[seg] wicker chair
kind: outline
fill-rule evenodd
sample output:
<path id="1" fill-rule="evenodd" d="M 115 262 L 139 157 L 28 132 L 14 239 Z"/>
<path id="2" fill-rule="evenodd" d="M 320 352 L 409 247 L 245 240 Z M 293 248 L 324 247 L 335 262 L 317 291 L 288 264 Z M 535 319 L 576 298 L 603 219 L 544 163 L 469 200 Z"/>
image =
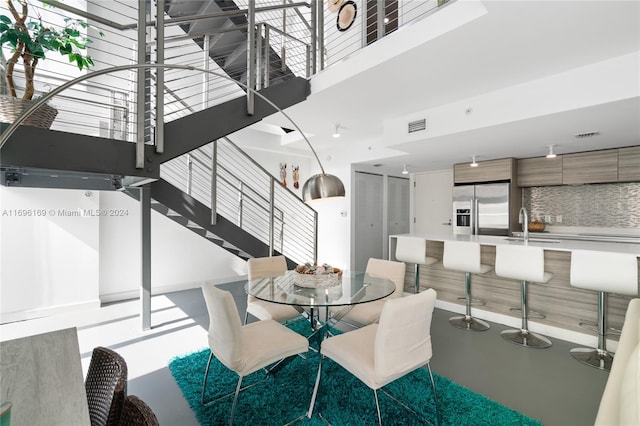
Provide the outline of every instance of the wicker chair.
<path id="1" fill-rule="evenodd" d="M 85 382 L 90 418 L 92 426 L 118 426 L 127 390 L 127 366 L 125 360 L 117 353 L 107 348 L 97 346 L 93 351 Z"/>
<path id="2" fill-rule="evenodd" d="M 120 426 L 159 426 L 158 419 L 151 409 L 145 402 L 135 395 L 128 395 L 125 399 L 120 420 Z"/>

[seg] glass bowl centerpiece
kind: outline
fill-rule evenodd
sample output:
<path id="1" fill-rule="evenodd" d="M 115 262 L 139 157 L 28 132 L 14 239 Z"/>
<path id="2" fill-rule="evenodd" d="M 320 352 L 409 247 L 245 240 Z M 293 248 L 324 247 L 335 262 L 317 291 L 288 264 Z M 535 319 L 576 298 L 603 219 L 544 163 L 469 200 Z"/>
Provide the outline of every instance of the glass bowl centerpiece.
<path id="1" fill-rule="evenodd" d="M 320 265 L 308 262 L 304 264 L 296 266 L 295 271 L 295 284 L 302 287 L 333 287 L 341 284 L 342 272 L 343 271 L 326 263 Z"/>

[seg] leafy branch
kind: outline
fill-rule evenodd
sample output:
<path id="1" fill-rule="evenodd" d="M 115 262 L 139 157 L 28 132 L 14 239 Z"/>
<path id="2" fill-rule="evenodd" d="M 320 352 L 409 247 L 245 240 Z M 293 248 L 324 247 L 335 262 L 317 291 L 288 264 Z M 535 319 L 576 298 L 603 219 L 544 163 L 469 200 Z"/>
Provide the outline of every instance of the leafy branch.
<path id="1" fill-rule="evenodd" d="M 43 25 L 41 19 L 37 21 L 27 20 L 29 10 L 26 0 L 19 1 L 21 12 L 16 9 L 12 0 L 7 0 L 7 4 L 13 19 L 4 15 L 0 15 L 0 46 L 9 45 L 12 53 L 7 62 L 6 78 L 11 96 L 17 98 L 15 82 L 13 76 L 15 66 L 19 59 L 22 60 L 25 82 L 25 91 L 22 99 L 31 100 L 35 92 L 34 83 L 34 75 L 39 61 L 46 59 L 45 52 L 58 52 L 62 57 L 66 56 L 71 63 L 75 63 L 79 70 L 87 69 L 94 65 L 92 58 L 84 52 L 92 41 L 82 33 L 89 27 L 87 23 L 79 19 L 65 18 L 63 27 L 59 28 L 47 27 Z M 103 36 L 102 32 L 98 33 Z"/>

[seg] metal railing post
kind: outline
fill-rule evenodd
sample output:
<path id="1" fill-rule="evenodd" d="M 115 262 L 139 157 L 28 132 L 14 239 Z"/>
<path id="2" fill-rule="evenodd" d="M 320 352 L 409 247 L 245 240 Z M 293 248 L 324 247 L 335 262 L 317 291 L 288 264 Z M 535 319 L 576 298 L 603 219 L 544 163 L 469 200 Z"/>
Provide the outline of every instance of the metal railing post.
<path id="1" fill-rule="evenodd" d="M 270 26 L 266 25 L 265 30 L 264 51 L 265 61 L 264 80 L 265 78 L 264 88 L 269 87 L 270 83 L 270 59 L 269 55 L 270 51 Z"/>
<path id="2" fill-rule="evenodd" d="M 191 156 L 191 154 L 187 154 L 186 158 L 187 160 L 187 176 L 186 189 L 186 193 L 191 196 L 192 190 L 192 172 L 193 162 Z"/>
<path id="3" fill-rule="evenodd" d="M 263 43 L 262 28 L 264 28 L 264 23 L 258 23 L 256 31 L 256 75 L 257 73 L 256 82 L 256 90 L 261 90 L 264 86 L 264 74 L 261 72 L 264 66 L 265 60 L 264 48 Z"/>
<path id="4" fill-rule="evenodd" d="M 256 32 L 255 25 L 255 0 L 248 0 L 248 13 L 247 20 L 248 24 L 247 29 L 248 38 L 247 57 L 247 85 L 250 89 L 254 89 L 256 80 L 255 59 L 256 52 L 255 51 L 255 36 Z M 254 111 L 254 96 L 252 90 L 247 90 L 247 115 L 253 115 Z"/>
<path id="5" fill-rule="evenodd" d="M 317 249 L 318 229 L 318 213 L 314 211 L 314 237 L 313 242 L 314 240 L 313 253 L 314 263 L 317 263 L 317 255 L 318 249 Z"/>
<path id="6" fill-rule="evenodd" d="M 136 168 L 140 169 L 144 168 L 145 123 L 145 74 L 146 70 L 143 68 L 138 68 L 137 73 L 136 98 L 137 105 L 136 112 Z M 146 61 L 146 20 L 147 12 L 146 7 L 148 3 L 144 0 L 138 0 L 138 20 L 137 43 L 137 64 L 144 64 Z"/>
<path id="7" fill-rule="evenodd" d="M 244 182 L 240 182 L 239 196 L 239 200 L 238 226 L 242 228 L 243 220 L 243 202 L 244 186 Z"/>
<path id="8" fill-rule="evenodd" d="M 211 225 L 217 225 L 217 166 L 218 144 L 218 139 L 213 142 L 212 162 L 211 167 Z"/>
<path id="9" fill-rule="evenodd" d="M 202 110 L 208 108 L 209 86 L 209 60 L 210 40 L 211 36 L 208 35 L 204 36 L 203 53 L 203 67 L 205 71 L 203 74 L 202 87 Z"/>
<path id="10" fill-rule="evenodd" d="M 286 38 L 282 36 L 281 47 L 281 72 L 286 72 Z M 287 23 L 286 14 L 286 9 L 282 8 L 282 32 L 286 34 L 286 27 Z M 284 6 L 286 4 L 286 0 L 282 0 Z"/>
<path id="11" fill-rule="evenodd" d="M 385 27 L 384 23 L 385 13 L 385 0 L 378 0 L 376 6 L 377 10 L 376 11 L 376 17 L 377 35 L 376 40 L 382 39 L 385 35 Z"/>
<path id="12" fill-rule="evenodd" d="M 320 71 L 324 70 L 325 66 L 324 47 L 324 11 L 323 2 L 319 1 L 317 4 L 317 19 L 318 23 L 316 28 L 317 34 L 318 46 L 317 46 L 320 64 Z"/>
<path id="13" fill-rule="evenodd" d="M 274 206 L 275 202 L 274 185 L 275 180 L 272 176 L 270 179 L 270 186 L 269 209 L 269 256 L 273 255 L 274 251 Z"/>
<path id="14" fill-rule="evenodd" d="M 317 65 L 317 46 L 318 24 L 318 19 L 317 17 L 318 13 L 318 9 L 317 0 L 311 0 L 311 21 L 312 27 L 310 40 L 312 60 L 311 61 L 311 73 L 316 75 Z"/>
<path id="15" fill-rule="evenodd" d="M 164 93 L 165 71 L 163 67 L 156 70 L 156 106 L 155 129 L 155 151 L 158 153 L 164 153 Z M 157 0 L 156 5 L 156 63 L 164 63 L 164 52 L 164 0 Z"/>
<path id="16" fill-rule="evenodd" d="M 281 212 L 281 220 L 280 239 L 280 253 L 284 253 L 284 229 L 285 225 L 284 216 L 284 212 Z"/>

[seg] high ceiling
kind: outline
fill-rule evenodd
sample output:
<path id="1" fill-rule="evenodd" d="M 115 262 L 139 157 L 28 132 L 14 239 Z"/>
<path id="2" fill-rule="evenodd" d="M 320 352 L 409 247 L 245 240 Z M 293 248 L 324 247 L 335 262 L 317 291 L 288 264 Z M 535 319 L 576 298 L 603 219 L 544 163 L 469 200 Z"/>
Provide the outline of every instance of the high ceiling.
<path id="1" fill-rule="evenodd" d="M 479 160 L 508 157 L 518 158 L 545 155 L 548 145 L 554 144 L 557 154 L 640 144 L 640 1 L 497 1 L 457 0 L 445 16 L 441 10 L 422 21 L 402 29 L 315 76 L 311 81 L 312 93 L 306 101 L 286 111 L 306 133 L 313 135 L 310 139 L 318 151 L 336 153 L 351 163 L 380 164 L 399 171 L 405 163 L 414 172 L 446 169 L 455 163 L 470 161 L 471 155 L 477 155 Z M 438 19 L 455 19 L 456 13 L 473 3 L 485 11 L 470 21 L 421 43 L 414 43 Z M 407 135 L 405 124 L 417 118 L 427 118 L 427 130 L 419 134 Z M 290 128 L 280 115 L 269 118 L 269 122 Z M 574 135 L 598 130 L 599 136 L 579 139 Z M 360 69 L 352 63 L 368 63 L 375 57 L 377 64 Z M 336 123 L 340 123 L 342 138 L 331 137 Z M 309 150 L 300 142 L 289 145 L 290 149 Z M 417 45 L 406 52 L 398 53 L 407 42 Z"/>

